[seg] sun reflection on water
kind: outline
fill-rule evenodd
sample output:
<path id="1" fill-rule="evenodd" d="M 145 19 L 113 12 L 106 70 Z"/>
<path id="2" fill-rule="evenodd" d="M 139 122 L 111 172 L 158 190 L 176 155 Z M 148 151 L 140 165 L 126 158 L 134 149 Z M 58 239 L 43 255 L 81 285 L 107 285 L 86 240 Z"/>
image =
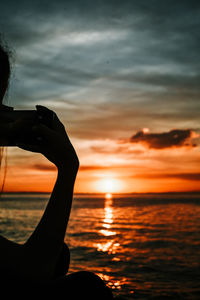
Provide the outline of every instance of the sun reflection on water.
<path id="1" fill-rule="evenodd" d="M 105 281 L 110 288 L 114 290 L 121 290 L 123 286 L 127 284 L 127 279 L 124 277 L 123 277 L 119 280 L 113 280 L 113 278 L 112 277 L 101 273 L 97 273 L 97 274 L 101 279 Z M 135 293 L 134 292 L 132 289 L 131 294 Z"/>
<path id="2" fill-rule="evenodd" d="M 116 235 L 116 232 L 111 230 L 110 229 L 113 222 L 113 207 L 112 209 L 113 200 L 111 196 L 107 197 L 108 194 L 106 194 L 105 197 L 104 215 L 104 218 L 102 226 L 107 229 L 101 229 L 100 232 L 102 234 L 105 236 L 111 236 Z"/>
<path id="3" fill-rule="evenodd" d="M 100 233 L 104 235 L 105 236 L 111 236 L 116 235 L 116 232 L 108 230 L 106 230 L 102 229 L 101 231 L 100 229 Z"/>
<path id="4" fill-rule="evenodd" d="M 102 225 L 102 229 L 99 230 L 99 233 L 105 238 L 102 238 L 102 242 L 95 244 L 97 251 L 106 253 L 111 256 L 111 260 L 116 263 L 120 261 L 121 260 L 117 255 L 118 250 L 120 246 L 120 244 L 116 238 L 117 232 L 112 229 L 114 224 L 113 211 L 113 203 L 112 194 L 111 196 L 106 194 L 105 196 L 104 215 Z M 114 290 L 121 290 L 124 284 L 126 284 L 126 278 L 123 278 L 119 280 L 112 278 L 106 274 L 99 273 L 98 275 L 106 282 L 108 286 Z"/>
<path id="5" fill-rule="evenodd" d="M 102 227 L 104 227 L 98 231 L 105 237 L 109 237 L 114 236 L 118 233 L 117 232 L 112 230 L 113 218 L 113 206 L 112 208 L 113 201 L 112 197 L 107 197 L 105 196 L 104 216 Z M 117 249 L 120 245 L 120 244 L 113 239 L 109 240 L 96 244 L 97 250 L 97 251 L 108 252 L 108 254 L 115 254 Z"/>
<path id="6" fill-rule="evenodd" d="M 117 248 L 121 245 L 119 243 L 115 243 L 114 240 L 111 240 L 111 241 L 104 243 L 98 243 L 97 246 L 97 250 L 100 251 L 104 252 L 108 252 L 108 254 L 116 254 L 116 252 Z"/>

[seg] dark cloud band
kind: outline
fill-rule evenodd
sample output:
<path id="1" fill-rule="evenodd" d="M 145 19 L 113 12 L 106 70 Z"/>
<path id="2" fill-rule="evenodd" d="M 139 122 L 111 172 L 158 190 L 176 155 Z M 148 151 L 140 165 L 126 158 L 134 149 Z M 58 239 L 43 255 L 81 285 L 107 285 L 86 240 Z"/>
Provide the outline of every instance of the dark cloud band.
<path id="1" fill-rule="evenodd" d="M 160 174 L 142 174 L 134 175 L 133 178 L 152 179 L 177 179 L 193 181 L 200 181 L 200 173 L 162 173 Z"/>
<path id="2" fill-rule="evenodd" d="M 182 130 L 178 129 L 176 129 L 168 132 L 158 133 L 145 133 L 144 131 L 140 131 L 131 137 L 129 141 L 132 143 L 145 143 L 145 144 L 148 148 L 157 149 L 162 149 L 174 147 L 178 147 L 187 146 L 194 147 L 197 145 L 193 143 L 192 144 L 193 131 L 189 129 Z"/>

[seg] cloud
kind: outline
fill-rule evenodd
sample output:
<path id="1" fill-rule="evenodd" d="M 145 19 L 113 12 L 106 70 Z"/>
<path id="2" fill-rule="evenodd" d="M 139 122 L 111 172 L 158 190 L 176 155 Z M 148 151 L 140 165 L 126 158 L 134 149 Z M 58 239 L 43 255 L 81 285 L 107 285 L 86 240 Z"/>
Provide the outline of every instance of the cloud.
<path id="1" fill-rule="evenodd" d="M 95 166 L 89 165 L 83 165 L 81 166 L 80 164 L 79 171 L 89 171 L 104 170 L 109 170 L 110 168 L 110 166 L 105 166 L 93 165 Z M 116 168 L 115 167 L 117 168 L 117 166 L 112 166 L 112 168 Z"/>
<path id="2" fill-rule="evenodd" d="M 200 181 L 200 173 L 167 173 L 164 173 L 160 174 L 143 174 L 135 175 L 134 173 L 133 178 L 154 179 L 171 179 L 169 178 L 176 179 L 186 180 L 195 181 Z"/>
<path id="3" fill-rule="evenodd" d="M 90 146 L 90 149 L 94 152 L 101 154 L 109 155 L 109 154 L 117 156 L 115 155 L 119 154 L 130 154 L 139 155 L 144 154 L 144 149 L 139 149 L 136 147 L 135 146 L 133 150 L 133 147 L 127 147 L 127 145 L 119 145 L 117 140 L 116 143 L 114 140 L 115 146 L 113 147 L 108 146 L 110 145 L 106 145 L 106 141 L 104 145 Z"/>
<path id="4" fill-rule="evenodd" d="M 28 167 L 30 168 L 42 171 L 55 171 L 56 169 L 57 168 L 53 165 L 39 164 L 35 164 Z"/>
<path id="5" fill-rule="evenodd" d="M 192 138 L 197 137 L 197 135 L 190 129 L 173 129 L 168 132 L 158 133 L 146 133 L 143 131 L 139 131 L 128 140 L 131 143 L 141 143 L 145 144 L 148 148 L 153 149 L 163 149 L 175 147 L 184 147 L 182 146 L 196 147 L 196 144 L 192 143 Z"/>
<path id="6" fill-rule="evenodd" d="M 21 108 L 33 107 L 37 101 L 41 104 L 55 103 L 54 108 L 66 115 L 65 119 L 72 123 L 71 133 L 75 136 L 81 138 L 117 138 L 125 133 L 129 135 L 144 123 L 154 131 L 158 124 L 161 131 L 174 127 L 181 128 L 186 121 L 190 128 L 198 127 L 200 105 L 199 98 L 200 92 L 199 87 L 200 69 L 199 50 L 200 46 L 199 29 L 199 11 L 200 3 L 196 1 L 189 1 L 171 0 L 164 4 L 157 0 L 133 0 L 124 1 L 104 0 L 96 2 L 89 0 L 66 1 L 62 0 L 54 1 L 28 1 L 22 0 L 16 1 L 8 0 L 0 2 L 0 30 L 15 48 L 16 52 L 16 65 L 14 69 L 16 78 L 11 82 L 10 93 L 11 105 L 17 106 Z M 67 102 L 73 103 L 72 107 L 68 109 Z"/>
<path id="7" fill-rule="evenodd" d="M 91 171 L 106 170 L 110 170 L 111 168 L 110 166 L 93 165 L 80 165 L 79 167 L 79 171 Z M 38 164 L 28 165 L 27 168 L 30 168 L 35 170 L 44 171 L 55 171 L 56 169 L 57 168 L 53 165 L 48 165 L 41 163 L 42 164 Z M 112 165 L 112 169 L 119 168 L 119 166 L 113 166 Z"/>

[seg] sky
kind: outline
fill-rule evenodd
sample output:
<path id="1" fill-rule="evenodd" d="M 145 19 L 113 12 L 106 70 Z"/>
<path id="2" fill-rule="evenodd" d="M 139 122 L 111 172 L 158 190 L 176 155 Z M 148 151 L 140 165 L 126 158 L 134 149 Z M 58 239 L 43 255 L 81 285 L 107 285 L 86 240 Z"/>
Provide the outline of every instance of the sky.
<path id="1" fill-rule="evenodd" d="M 200 40 L 200 1 L 169 0 L 165 1 L 156 0 L 104 1 L 51 1 L 13 1 L 9 0 L 0 2 L 0 33 L 9 45 L 12 52 L 12 75 L 9 91 L 4 103 L 19 109 L 35 109 L 36 104 L 43 105 L 55 111 L 64 125 L 79 158 L 80 166 L 74 189 L 77 193 L 107 192 L 114 193 L 185 191 L 199 191 L 200 175 L 200 127 L 199 123 L 200 105 L 200 62 L 199 58 Z M 40 154 L 28 152 L 14 147 L 8 147 L 8 168 L 6 178 L 5 191 L 51 191 L 56 177 L 56 168 Z"/>

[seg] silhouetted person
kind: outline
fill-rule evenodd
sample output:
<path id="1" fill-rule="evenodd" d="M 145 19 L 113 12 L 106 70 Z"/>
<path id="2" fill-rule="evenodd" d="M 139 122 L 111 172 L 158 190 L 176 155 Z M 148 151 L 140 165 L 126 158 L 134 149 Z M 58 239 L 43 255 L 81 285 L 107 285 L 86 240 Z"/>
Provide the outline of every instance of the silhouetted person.
<path id="1" fill-rule="evenodd" d="M 39 223 L 27 241 L 23 244 L 18 244 L 0 236 L 0 293 L 5 291 L 9 294 L 14 294 L 27 295 L 27 299 L 33 294 L 46 296 L 55 295 L 55 299 L 94 299 L 112 299 L 112 294 L 110 290 L 98 276 L 90 272 L 76 272 L 70 275 L 66 275 L 69 266 L 70 256 L 69 250 L 64 241 L 65 234 L 69 219 L 73 195 L 73 190 L 75 181 L 79 166 L 79 160 L 62 123 L 55 114 L 52 129 L 40 123 L 34 128 L 30 122 L 22 119 L 17 121 L 12 124 L 12 130 L 14 130 L 16 135 L 24 130 L 29 131 L 35 138 L 35 145 L 22 144 L 18 145 L 21 148 L 29 151 L 41 153 L 51 162 L 57 167 L 57 179 L 44 213 Z M 3 98 L 8 87 L 10 74 L 10 67 L 9 56 L 0 43 L 0 110 L 9 110 L 13 109 L 2 104 Z M 46 107 L 38 106 L 37 110 L 43 111 L 48 110 Z"/>

